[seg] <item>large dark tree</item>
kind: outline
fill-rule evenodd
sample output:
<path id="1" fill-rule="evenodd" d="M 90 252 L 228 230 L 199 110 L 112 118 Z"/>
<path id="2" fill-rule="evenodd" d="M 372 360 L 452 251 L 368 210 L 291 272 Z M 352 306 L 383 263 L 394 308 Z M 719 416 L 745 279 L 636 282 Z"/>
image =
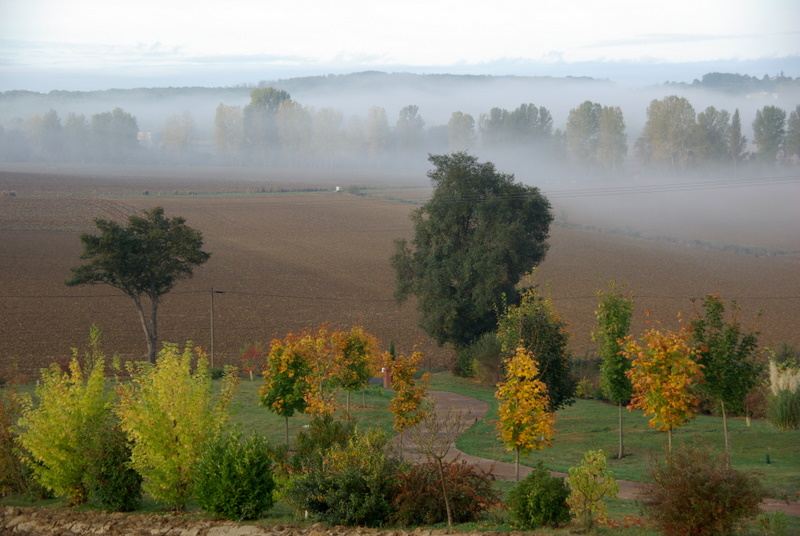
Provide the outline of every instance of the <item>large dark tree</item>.
<path id="1" fill-rule="evenodd" d="M 510 304 L 519 301 L 516 285 L 522 276 L 542 261 L 548 248 L 547 241 L 552 216 L 550 204 L 537 188 L 516 183 L 512 175 L 497 172 L 493 163 L 479 163 L 476 157 L 463 152 L 447 155 L 432 155 L 428 158 L 435 168 L 427 173 L 434 187 L 432 199 L 411 214 L 414 227 L 414 237 L 410 245 L 404 238 L 395 242 L 396 250 L 390 262 L 396 271 L 396 298 L 402 301 L 413 295 L 417 297 L 421 315 L 420 326 L 441 345 L 449 342 L 458 350 L 475 341 L 479 336 L 496 328 L 498 313 L 504 310 L 503 295 Z"/>
<path id="2" fill-rule="evenodd" d="M 155 361 L 158 337 L 158 309 L 161 297 L 170 291 L 180 279 L 192 277 L 194 267 L 206 262 L 211 254 L 202 251 L 203 240 L 200 232 L 186 225 L 183 217 L 165 218 L 163 207 L 157 207 L 138 215 L 130 216 L 127 226 L 111 221 L 97 218 L 95 222 L 100 235 L 82 234 L 80 238 L 83 248 L 80 258 L 90 260 L 87 264 L 71 268 L 72 277 L 65 282 L 70 286 L 89 284 L 106 284 L 121 290 L 134 300 L 146 338 L 150 363 Z M 149 315 L 145 314 L 143 299 L 150 301 Z"/>

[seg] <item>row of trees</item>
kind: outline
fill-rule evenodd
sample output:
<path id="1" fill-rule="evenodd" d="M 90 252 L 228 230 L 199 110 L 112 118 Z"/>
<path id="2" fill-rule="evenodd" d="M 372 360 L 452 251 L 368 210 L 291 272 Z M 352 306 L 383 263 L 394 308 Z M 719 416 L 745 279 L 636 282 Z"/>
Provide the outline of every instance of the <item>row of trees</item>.
<path id="1" fill-rule="evenodd" d="M 763 164 L 800 157 L 800 105 L 787 116 L 784 110 L 776 106 L 768 105 L 757 111 L 752 124 L 755 151 L 750 155 L 747 151 L 747 139 L 743 134 L 742 125 L 738 109 L 732 115 L 727 111 L 710 106 L 698 114 L 686 97 L 668 96 L 663 99 L 652 101 L 647 110 L 647 118 L 642 135 L 636 142 L 637 157 L 644 163 L 662 166 L 675 171 L 688 169 L 693 166 L 704 165 L 727 169 L 734 168 L 750 156 Z"/>
<path id="2" fill-rule="evenodd" d="M 556 163 L 592 174 L 617 174 L 628 157 L 628 129 L 621 107 L 586 101 L 570 111 L 564 127 L 554 129 L 552 113 L 543 106 L 525 103 L 512 110 L 495 107 L 477 117 L 458 111 L 453 113 L 446 125 L 427 126 L 416 104 L 403 107 L 393 122 L 383 107 L 372 106 L 363 118 L 356 115 L 346 118 L 341 111 L 331 108 L 317 109 L 300 104 L 286 91 L 265 87 L 252 90 L 249 103 L 243 106 L 219 104 L 214 117 L 213 154 L 198 148 L 212 136 L 198 132 L 193 115 L 187 111 L 167 117 L 159 133 L 139 132 L 135 117 L 119 108 L 87 117 L 70 112 L 63 121 L 53 109 L 0 130 L 0 158 L 13 161 L 78 162 L 157 162 L 328 168 L 369 165 L 392 165 L 406 160 L 409 153 L 420 156 L 428 152 L 480 150 L 495 154 L 517 154 L 528 159 L 545 157 Z M 688 99 L 674 95 L 650 102 L 642 135 L 634 144 L 639 165 L 656 165 L 674 172 L 699 168 L 716 170 L 736 168 L 749 159 L 771 164 L 800 157 L 800 106 L 788 112 L 770 104 L 758 110 L 752 124 L 753 137 L 749 144 L 739 114 L 710 106 L 697 114 Z"/>

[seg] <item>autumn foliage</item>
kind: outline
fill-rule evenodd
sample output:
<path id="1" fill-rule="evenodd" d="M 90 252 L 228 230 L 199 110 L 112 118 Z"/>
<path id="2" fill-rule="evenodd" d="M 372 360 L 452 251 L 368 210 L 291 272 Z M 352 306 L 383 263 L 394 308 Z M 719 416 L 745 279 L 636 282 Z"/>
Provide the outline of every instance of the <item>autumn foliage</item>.
<path id="1" fill-rule="evenodd" d="M 423 357 L 420 352 L 415 352 L 408 357 L 398 356 L 393 360 L 387 355 L 386 364 L 390 371 L 393 388 L 396 394 L 389 404 L 389 410 L 394 416 L 393 428 L 400 433 L 425 419 L 427 412 L 423 404 L 427 388 L 429 374 L 423 374 L 418 380 L 415 376 Z"/>
<path id="2" fill-rule="evenodd" d="M 690 331 L 684 328 L 677 331 L 672 331 L 652 328 L 644 333 L 641 344 L 629 336 L 625 340 L 623 352 L 632 362 L 631 369 L 625 373 L 632 381 L 634 393 L 629 406 L 630 409 L 636 408 L 644 410 L 646 415 L 652 415 L 649 425 L 668 432 L 668 440 L 671 449 L 671 430 L 694 419 L 699 400 L 693 387 L 702 380 L 701 366 L 698 362 L 698 349 L 692 345 Z"/>
<path id="3" fill-rule="evenodd" d="M 500 403 L 498 409 L 499 421 L 498 426 L 501 441 L 511 450 L 515 450 L 517 454 L 517 481 L 519 469 L 519 455 L 528 453 L 532 450 L 538 450 L 550 445 L 554 430 L 554 413 L 549 410 L 549 401 L 547 387 L 539 378 L 539 369 L 535 357 L 520 345 L 513 356 L 506 360 L 506 381 L 499 384 L 496 396 Z"/>

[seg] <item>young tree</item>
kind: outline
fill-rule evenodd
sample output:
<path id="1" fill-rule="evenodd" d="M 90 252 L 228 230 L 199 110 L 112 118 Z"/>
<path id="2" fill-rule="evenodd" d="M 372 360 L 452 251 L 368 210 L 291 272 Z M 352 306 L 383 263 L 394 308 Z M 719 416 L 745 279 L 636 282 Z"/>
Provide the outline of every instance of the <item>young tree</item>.
<path id="1" fill-rule="evenodd" d="M 521 304 L 508 306 L 498 322 L 497 337 L 506 356 L 513 356 L 517 348 L 521 346 L 529 353 L 535 356 L 539 367 L 540 375 L 537 379 L 541 380 L 547 387 L 549 410 L 553 412 L 573 403 L 576 384 L 570 365 L 571 358 L 568 346 L 568 334 L 565 323 L 556 312 L 550 300 L 538 294 L 534 288 L 527 288 L 521 292 Z"/>
<path id="2" fill-rule="evenodd" d="M 600 370 L 601 376 L 601 386 L 606 397 L 613 402 L 618 403 L 619 417 L 619 447 L 617 459 L 622 459 L 624 455 L 623 418 L 623 407 L 632 397 L 632 387 L 630 379 L 625 374 L 630 368 L 630 362 L 622 353 L 622 341 L 629 333 L 633 308 L 633 299 L 624 296 L 616 290 L 615 286 L 612 282 L 608 291 L 598 291 L 599 304 L 595 314 L 597 322 L 591 338 L 598 344 L 598 354 L 601 360 Z"/>
<path id="3" fill-rule="evenodd" d="M 389 368 L 393 388 L 395 395 L 389 403 L 389 410 L 394 416 L 393 429 L 402 435 L 404 431 L 424 420 L 428 413 L 428 409 L 423 406 L 429 377 L 428 373 L 423 374 L 418 381 L 415 376 L 423 357 L 420 352 L 415 352 L 410 356 L 397 355 L 393 360 L 387 354 L 385 366 Z"/>
<path id="4" fill-rule="evenodd" d="M 520 345 L 512 357 L 506 361 L 506 370 L 505 381 L 499 384 L 496 396 L 499 402 L 498 413 L 499 418 L 498 425 L 501 440 L 509 450 L 515 450 L 515 469 L 516 481 L 519 481 L 519 467 L 520 455 L 526 455 L 532 450 L 539 450 L 549 445 L 553 435 L 555 418 L 550 406 L 547 386 L 539 379 L 540 373 L 535 357 Z"/>
<path id="5" fill-rule="evenodd" d="M 235 392 L 237 379 L 232 369 L 224 376 L 220 395 L 214 399 L 208 361 L 201 352 L 197 360 L 189 342 L 182 353 L 177 345 L 165 343 L 156 363 L 140 363 L 128 366 L 133 381 L 119 385 L 120 402 L 117 411 L 123 429 L 133 441 L 131 464 L 144 478 L 144 489 L 154 498 L 177 510 L 183 510 L 192 494 L 196 465 L 202 456 L 204 444 L 221 433 L 228 419 L 227 408 Z"/>
<path id="6" fill-rule="evenodd" d="M 725 305 L 720 295 L 712 294 L 703 298 L 704 316 L 698 316 L 690 322 L 692 341 L 699 351 L 699 362 L 704 372 L 701 388 L 718 401 L 722 414 L 726 455 L 730 456 L 730 445 L 727 416 L 729 412 L 741 411 L 747 394 L 757 385 L 762 368 L 756 361 L 754 354 L 758 344 L 756 331 L 744 331 L 736 316 L 725 322 Z M 732 308 L 734 312 L 738 311 L 734 301 Z"/>
<path id="7" fill-rule="evenodd" d="M 337 371 L 336 380 L 341 387 L 347 391 L 346 410 L 349 416 L 351 392 L 364 388 L 374 373 L 375 353 L 378 343 L 376 339 L 365 331 L 362 327 L 355 326 L 348 332 L 338 332 L 334 333 L 335 358 L 338 362 L 336 367 Z"/>
<path id="8" fill-rule="evenodd" d="M 691 343 L 691 332 L 685 328 L 678 331 L 667 331 L 653 328 L 646 331 L 643 337 L 644 346 L 639 345 L 631 336 L 626 337 L 623 352 L 632 361 L 631 369 L 625 373 L 631 379 L 633 387 L 633 397 L 628 408 L 637 408 L 645 411 L 645 416 L 649 414 L 653 415 L 649 423 L 651 427 L 658 426 L 659 430 L 668 432 L 668 447 L 672 450 L 672 429 L 694 418 L 696 408 L 699 403 L 696 393 L 696 385 L 702 378 L 701 367 L 698 362 L 698 351 Z"/>
<path id="9" fill-rule="evenodd" d="M 273 340 L 263 373 L 264 381 L 259 391 L 261 405 L 266 406 L 269 410 L 285 418 L 285 437 L 287 448 L 289 444 L 289 431 L 288 420 L 296 412 L 304 412 L 307 406 L 305 394 L 308 388 L 308 379 L 311 373 L 311 366 L 308 358 L 299 342 L 299 337 L 290 333 L 284 340 Z"/>
<path id="10" fill-rule="evenodd" d="M 121 290 L 132 299 L 136 307 L 147 342 L 148 358 L 151 363 L 155 362 L 158 338 L 158 311 L 161 299 L 181 280 L 192 276 L 194 268 L 206 262 L 211 255 L 202 250 L 203 240 L 200 232 L 186 225 L 183 217 L 166 218 L 162 206 L 144 211 L 144 216 L 134 215 L 129 217 L 127 227 L 110 220 L 94 219 L 100 235 L 83 234 L 79 237 L 83 248 L 80 258 L 90 260 L 87 264 L 71 268 L 72 276 L 65 282 L 69 286 L 88 284 L 105 284 Z M 143 298 L 148 299 L 150 306 L 149 315 L 145 314 Z"/>
<path id="11" fill-rule="evenodd" d="M 479 163 L 476 157 L 461 152 L 448 155 L 432 155 L 428 158 L 435 167 L 428 175 L 434 187 L 433 197 L 411 215 L 414 226 L 413 250 L 405 239 L 395 240 L 395 252 L 390 261 L 396 273 L 396 299 L 403 301 L 412 295 L 418 297 L 418 309 L 421 313 L 420 326 L 441 345 L 451 343 L 457 350 L 467 346 L 482 334 L 495 329 L 504 294 L 512 304 L 518 302 L 516 285 L 522 276 L 543 259 L 548 248 L 547 241 L 552 216 L 550 204 L 537 188 L 515 183 L 513 176 L 496 172 L 493 163 Z"/>
<path id="12" fill-rule="evenodd" d="M 454 410 L 450 406 L 446 412 L 437 411 L 436 402 L 431 402 L 429 410 L 422 421 L 409 428 L 407 432 L 413 451 L 423 456 L 437 468 L 447 518 L 448 528 L 452 528 L 453 516 L 448 489 L 445 468 L 445 460 L 454 444 L 456 438 L 469 427 L 473 420 L 470 414 Z"/>
<path id="13" fill-rule="evenodd" d="M 580 466 L 569 468 L 569 476 L 565 479 L 571 491 L 567 501 L 573 514 L 582 521 L 584 529 L 591 532 L 596 522 L 605 520 L 607 508 L 603 499 L 607 497 L 615 498 L 619 490 L 619 485 L 611 472 L 607 470 L 607 458 L 602 450 L 586 452 Z"/>
<path id="14" fill-rule="evenodd" d="M 25 462 L 42 485 L 59 496 L 66 496 L 69 505 L 80 505 L 88 500 L 87 477 L 92 461 L 90 454 L 96 444 L 110 408 L 111 400 L 105 389 L 104 364 L 105 358 L 99 348 L 100 332 L 96 325 L 91 327 L 89 338 L 89 352 L 81 365 L 77 349 L 73 349 L 68 371 L 63 372 L 58 364 L 54 363 L 42 371 L 42 378 L 36 389 L 38 404 L 35 408 L 30 398 L 26 398 L 21 418 L 18 422 L 19 433 L 17 439 L 23 450 Z"/>

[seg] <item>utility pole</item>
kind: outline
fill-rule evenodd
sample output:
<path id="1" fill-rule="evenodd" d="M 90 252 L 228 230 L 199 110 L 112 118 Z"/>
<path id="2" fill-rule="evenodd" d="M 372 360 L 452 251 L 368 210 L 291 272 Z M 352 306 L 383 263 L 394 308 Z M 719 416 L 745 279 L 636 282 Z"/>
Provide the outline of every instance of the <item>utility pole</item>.
<path id="1" fill-rule="evenodd" d="M 211 335 L 210 354 L 210 365 L 213 370 L 214 366 L 214 295 L 224 293 L 223 291 L 215 290 L 211 287 L 211 298 L 210 307 L 211 311 L 210 328 Z"/>

